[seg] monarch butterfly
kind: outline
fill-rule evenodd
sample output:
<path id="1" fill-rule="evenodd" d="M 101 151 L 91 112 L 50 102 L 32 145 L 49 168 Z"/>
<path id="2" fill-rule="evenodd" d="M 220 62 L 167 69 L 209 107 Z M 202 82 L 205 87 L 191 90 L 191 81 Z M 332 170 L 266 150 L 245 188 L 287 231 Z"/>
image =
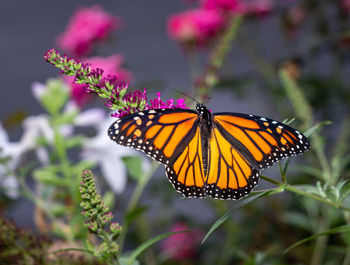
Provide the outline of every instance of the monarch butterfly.
<path id="1" fill-rule="evenodd" d="M 142 151 L 157 161 L 165 165 L 167 177 L 176 189 L 186 197 L 211 197 L 219 199 L 239 199 L 247 194 L 257 185 L 260 171 L 285 157 L 301 154 L 309 149 L 310 144 L 307 138 L 300 132 L 282 123 L 266 118 L 253 115 L 234 113 L 212 113 L 202 104 L 197 103 L 196 110 L 182 109 L 158 109 L 142 111 L 119 119 L 110 126 L 108 133 L 111 139 L 119 144 L 132 147 Z"/>

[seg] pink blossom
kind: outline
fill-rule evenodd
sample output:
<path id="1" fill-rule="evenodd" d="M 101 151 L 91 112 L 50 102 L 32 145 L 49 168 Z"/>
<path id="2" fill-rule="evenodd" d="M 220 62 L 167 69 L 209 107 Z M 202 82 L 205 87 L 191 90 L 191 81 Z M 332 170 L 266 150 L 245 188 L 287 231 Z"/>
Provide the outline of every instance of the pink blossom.
<path id="1" fill-rule="evenodd" d="M 285 25 L 287 29 L 287 33 L 291 36 L 296 35 L 294 34 L 298 31 L 297 30 L 302 24 L 305 20 L 307 16 L 306 10 L 301 6 L 292 6 L 287 12 L 285 16 Z"/>
<path id="2" fill-rule="evenodd" d="M 126 81 L 132 79 L 132 73 L 122 67 L 124 60 L 123 55 L 115 54 L 108 57 L 93 57 L 82 59 L 82 63 L 90 63 L 91 68 L 95 68 L 104 69 L 101 82 L 103 82 L 106 77 L 111 76 L 115 76 L 120 81 Z M 73 84 L 74 77 L 68 76 L 64 76 L 64 81 L 71 86 L 71 96 L 74 101 L 80 106 L 87 102 L 91 95 L 86 92 L 86 84 Z"/>
<path id="3" fill-rule="evenodd" d="M 185 100 L 181 98 L 177 100 L 175 100 L 176 102 L 174 105 L 174 99 L 167 100 L 167 102 L 163 102 L 160 97 L 162 93 L 158 92 L 157 93 L 157 98 L 153 99 L 155 100 L 150 100 L 150 104 L 147 104 L 147 109 L 163 109 L 161 108 L 169 109 L 180 108 L 184 109 L 188 109 L 188 107 L 186 105 Z"/>
<path id="4" fill-rule="evenodd" d="M 200 4 L 201 4 L 201 7 L 207 10 L 217 10 L 235 12 L 240 13 L 241 11 L 241 6 L 242 4 L 240 0 L 202 0 Z"/>
<path id="5" fill-rule="evenodd" d="M 350 0 L 341 0 L 341 5 L 343 9 L 346 13 L 350 14 Z"/>
<path id="6" fill-rule="evenodd" d="M 178 261 L 187 260 L 195 257 L 197 253 L 197 248 L 201 237 L 201 233 L 198 229 L 194 231 L 190 231 L 188 232 L 175 234 L 168 237 L 162 241 L 161 247 L 163 252 L 168 255 L 171 260 Z M 179 222 L 172 227 L 171 231 L 173 232 L 182 231 L 186 231 L 190 229 L 185 223 Z"/>
<path id="7" fill-rule="evenodd" d="M 168 19 L 167 23 L 168 33 L 171 38 L 182 43 L 195 43 L 201 45 L 208 41 L 209 39 L 217 34 L 219 30 L 223 28 L 224 24 L 224 20 L 218 11 L 214 10 L 194 9 L 173 15 Z"/>
<path id="8" fill-rule="evenodd" d="M 128 115 L 141 111 L 145 108 L 147 101 L 147 92 L 145 88 L 143 91 L 139 90 L 134 90 L 136 91 L 125 93 L 128 89 L 128 83 L 118 83 L 120 84 L 116 85 L 112 92 L 111 98 L 109 100 L 106 104 L 110 108 L 113 104 L 113 102 L 118 101 L 123 103 L 125 107 L 122 109 L 117 110 L 117 112 L 111 115 L 112 117 L 121 118 Z"/>
<path id="9" fill-rule="evenodd" d="M 247 15 L 259 16 L 263 16 L 267 15 L 271 13 L 274 7 L 274 5 L 273 0 L 251 0 L 253 1 L 249 1 L 242 3 L 241 9 L 242 7 L 242 12 Z"/>
<path id="10" fill-rule="evenodd" d="M 77 56 L 86 56 L 90 54 L 94 45 L 99 42 L 105 40 L 110 36 L 112 31 L 121 27 L 121 19 L 104 11 L 100 5 L 96 5 L 89 8 L 87 7 L 82 7 L 77 10 L 70 19 L 69 23 L 64 32 L 58 37 L 57 41 L 58 45 L 71 54 Z"/>
<path id="11" fill-rule="evenodd" d="M 134 91 L 133 93 L 129 92 L 121 99 L 120 97 L 121 91 L 128 88 L 128 84 L 122 83 L 114 89 L 113 93 L 113 97 L 108 101 L 106 105 L 110 107 L 115 100 L 120 100 L 128 106 L 123 109 L 119 110 L 111 116 L 119 118 L 144 110 L 139 108 L 142 104 L 143 106 L 143 102 L 147 102 L 147 93 L 145 88 L 144 91 L 138 90 Z M 161 101 L 161 93 L 157 91 L 157 97 L 153 100 L 149 100 L 149 104 L 146 104 L 144 108 L 145 110 L 154 109 L 174 109 L 178 108 L 185 109 L 189 109 L 186 105 L 185 100 L 181 98 L 176 100 L 170 99 L 165 102 Z M 128 105 L 132 105 L 137 106 L 132 108 Z"/>

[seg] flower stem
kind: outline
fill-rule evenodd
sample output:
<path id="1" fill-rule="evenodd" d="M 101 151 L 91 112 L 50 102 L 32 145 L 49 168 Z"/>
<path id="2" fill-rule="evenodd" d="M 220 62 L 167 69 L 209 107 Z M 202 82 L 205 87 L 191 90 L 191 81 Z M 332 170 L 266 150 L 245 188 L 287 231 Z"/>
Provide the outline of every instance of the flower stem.
<path id="1" fill-rule="evenodd" d="M 144 174 L 140 179 L 137 186 L 127 207 L 127 212 L 129 212 L 133 210 L 136 206 L 145 187 L 148 182 L 159 166 L 159 165 L 157 162 L 153 161 L 150 169 L 146 172 Z"/>
<path id="2" fill-rule="evenodd" d="M 350 211 L 350 208 L 343 205 L 338 206 L 337 204 L 333 202 L 318 196 L 304 191 L 295 187 L 295 186 L 285 183 L 283 183 L 265 176 L 261 175 L 260 177 L 265 180 L 271 183 L 275 184 L 284 188 L 284 189 L 297 194 L 316 200 L 329 205 L 335 208 L 338 208 L 346 211 Z"/>
<path id="3" fill-rule="evenodd" d="M 139 180 L 137 185 L 130 200 L 126 209 L 126 216 L 135 209 L 144 189 L 147 184 L 159 166 L 159 164 L 154 161 L 153 161 L 150 169 L 146 172 L 144 174 Z M 122 251 L 125 238 L 128 229 L 128 225 L 130 225 L 126 222 L 126 218 L 125 219 L 124 217 L 123 228 L 120 234 L 119 241 L 120 250 Z"/>
<path id="4" fill-rule="evenodd" d="M 197 84 L 197 88 L 200 95 L 207 95 L 210 91 L 218 82 L 217 73 L 224 63 L 226 57 L 232 46 L 232 42 L 236 36 L 241 22 L 242 20 L 242 16 L 237 15 L 233 16 L 225 32 L 224 32 L 210 55 L 210 61 L 204 76 Z"/>

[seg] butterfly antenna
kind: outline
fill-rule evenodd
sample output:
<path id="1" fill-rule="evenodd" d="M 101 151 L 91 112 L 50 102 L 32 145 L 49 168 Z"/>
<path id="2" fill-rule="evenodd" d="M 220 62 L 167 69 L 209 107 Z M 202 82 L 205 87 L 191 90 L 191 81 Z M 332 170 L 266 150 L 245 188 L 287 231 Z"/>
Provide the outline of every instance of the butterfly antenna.
<path id="1" fill-rule="evenodd" d="M 173 90 L 182 95 L 185 97 L 189 98 L 196 102 L 196 103 L 201 104 L 200 102 L 199 102 L 194 98 L 189 95 L 185 94 L 185 93 L 176 89 L 173 89 Z"/>

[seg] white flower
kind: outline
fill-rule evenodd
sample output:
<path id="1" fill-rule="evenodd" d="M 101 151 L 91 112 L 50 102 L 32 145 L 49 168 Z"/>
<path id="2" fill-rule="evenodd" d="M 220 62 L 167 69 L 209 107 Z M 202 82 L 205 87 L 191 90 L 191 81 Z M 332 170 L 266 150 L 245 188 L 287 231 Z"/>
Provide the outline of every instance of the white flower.
<path id="1" fill-rule="evenodd" d="M 5 194 L 10 198 L 14 199 L 18 197 L 18 183 L 14 175 L 11 174 L 15 169 L 20 162 L 20 157 L 22 153 L 22 148 L 19 143 L 14 143 L 9 141 L 8 135 L 0 122 L 0 139 L 1 157 L 9 157 L 10 159 L 7 164 L 0 164 L 0 184 L 5 191 Z"/>
<path id="2" fill-rule="evenodd" d="M 32 93 L 34 97 L 37 101 L 40 101 L 41 97 L 45 94 L 46 89 L 46 85 L 42 83 L 38 82 L 34 82 L 31 87 L 32 91 Z"/>
<path id="3" fill-rule="evenodd" d="M 125 188 L 127 181 L 127 171 L 125 166 L 122 160 L 122 157 L 127 156 L 131 156 L 142 155 L 140 152 L 135 151 L 130 148 L 115 144 L 115 142 L 111 141 L 107 134 L 107 131 L 109 127 L 116 119 L 111 117 L 104 120 L 100 125 L 98 129 L 98 134 L 94 137 L 89 139 L 84 145 L 83 156 L 98 162 L 101 168 L 102 173 L 112 190 L 116 193 L 121 193 Z M 149 161 L 143 156 L 143 170 L 146 171 L 150 166 Z"/>

